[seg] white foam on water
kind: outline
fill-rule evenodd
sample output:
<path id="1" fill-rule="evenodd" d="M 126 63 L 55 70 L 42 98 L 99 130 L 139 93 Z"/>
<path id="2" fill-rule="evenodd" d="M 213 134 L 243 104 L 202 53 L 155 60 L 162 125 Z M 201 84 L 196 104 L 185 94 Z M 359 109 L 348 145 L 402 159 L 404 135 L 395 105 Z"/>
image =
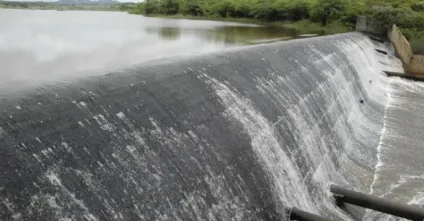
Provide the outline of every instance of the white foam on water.
<path id="1" fill-rule="evenodd" d="M 377 147 L 377 162 L 375 166 L 375 169 L 373 181 L 371 185 L 370 186 L 370 194 L 374 194 L 375 188 L 374 190 L 377 181 L 379 178 L 379 172 L 383 166 L 383 163 L 381 159 L 382 147 L 384 145 L 382 141 L 382 137 L 381 135 L 379 143 Z M 387 121 L 386 116 L 384 116 L 383 121 L 384 121 L 383 126 L 381 133 L 382 135 L 385 134 L 386 134 L 386 128 L 387 126 L 385 122 Z M 386 105 L 385 109 L 385 113 L 386 112 L 389 105 Z M 388 100 L 390 103 L 390 94 Z"/>
<path id="2" fill-rule="evenodd" d="M 39 155 L 33 154 L 32 154 L 34 158 L 36 158 L 38 162 L 42 163 L 41 159 L 37 156 Z"/>
<path id="3" fill-rule="evenodd" d="M 105 117 L 101 114 L 99 114 L 92 117 L 97 121 L 97 122 L 100 126 L 101 129 L 107 131 L 112 132 L 116 129 L 114 125 L 107 121 Z"/>
<path id="4" fill-rule="evenodd" d="M 120 119 L 124 120 L 125 118 L 125 117 L 124 113 L 120 112 L 115 115 L 118 116 Z"/>
<path id="5" fill-rule="evenodd" d="M 424 192 L 419 192 L 407 203 L 411 205 L 416 205 L 421 207 L 424 208 Z"/>
<path id="6" fill-rule="evenodd" d="M 46 149 L 42 150 L 41 149 L 41 153 L 46 157 L 50 157 L 48 156 L 49 152 L 47 149 Z"/>
<path id="7" fill-rule="evenodd" d="M 343 166 L 356 164 L 349 158 L 353 156 L 365 162 L 373 162 L 373 157 L 358 151 L 358 146 L 363 145 L 358 140 L 365 143 L 369 140 L 376 144 L 369 149 L 376 148 L 381 129 L 381 123 L 382 113 L 377 113 L 377 118 L 369 114 L 374 111 L 366 105 L 361 105 L 359 101 L 361 98 L 356 95 L 358 79 L 362 85 L 366 97 L 369 101 L 378 104 L 383 108 L 386 100 L 385 78 L 380 75 L 381 65 L 375 65 L 379 59 L 372 49 L 372 44 L 368 39 L 357 42 L 346 40 L 337 43 L 343 53 L 347 54 L 348 60 L 342 60 L 337 53 L 325 54 L 311 46 L 305 59 L 311 57 L 310 63 L 314 63 L 313 67 L 318 67 L 327 76 L 326 81 L 318 85 L 312 93 L 300 96 L 290 85 L 295 85 L 288 76 L 270 73 L 267 79 L 257 78 L 257 89 L 265 95 L 273 97 L 275 104 L 288 112 L 289 116 L 280 116 L 276 122 L 269 122 L 254 106 L 252 101 L 242 95 L 228 83 L 219 81 L 205 74 L 198 77 L 213 88 L 223 104 L 226 108 L 225 114 L 228 119 L 240 123 L 251 139 L 251 144 L 263 165 L 273 178 L 276 198 L 286 206 L 297 206 L 309 212 L 319 212 L 320 208 L 325 207 L 330 208 L 345 220 L 351 219 L 343 213 L 335 209 L 334 203 L 326 197 L 328 193 L 321 193 L 321 198 L 309 195 L 308 187 L 304 180 L 310 175 L 324 189 L 333 181 L 349 184 L 345 176 L 350 168 L 338 168 L 330 157 L 330 153 L 337 149 L 329 142 L 336 134 L 343 140 L 343 150 L 337 152 L 340 162 L 347 162 Z M 290 127 L 281 129 L 292 131 L 296 138 L 296 148 L 291 152 L 286 152 L 292 148 L 282 146 L 277 130 L 284 125 Z M 321 131 L 320 122 L 327 121 L 334 122 L 333 133 L 327 136 Z M 311 168 L 305 178 L 295 160 L 301 156 L 306 159 L 306 167 Z M 299 74 L 311 72 L 307 67 L 302 65 L 308 61 L 303 60 L 299 62 L 300 69 L 290 74 Z M 354 66 L 360 78 L 344 76 Z M 293 91 L 281 92 L 279 85 L 288 85 L 288 89 Z M 315 113 L 310 105 L 326 108 Z M 282 124 L 286 118 L 294 119 L 294 124 Z M 327 103 L 324 105 L 319 103 L 322 96 Z M 314 118 L 324 114 L 318 123 Z M 347 116 L 347 120 L 339 116 Z M 372 171 L 367 172 L 372 176 Z M 311 60 L 316 57 L 320 59 Z"/>
<path id="8" fill-rule="evenodd" d="M 70 153 L 72 153 L 72 148 L 67 144 L 69 143 L 63 142 L 62 141 L 61 146 L 65 148 L 65 150 L 69 152 Z"/>
<path id="9" fill-rule="evenodd" d="M 296 166 L 292 163 L 293 161 L 283 150 L 278 140 L 280 139 L 276 133 L 273 124 L 266 119 L 253 107 L 248 99 L 241 97 L 227 86 L 214 79 L 204 75 L 208 79 L 211 81 L 216 93 L 220 98 L 227 108 L 225 112 L 227 116 L 230 120 L 236 120 L 243 125 L 245 131 L 252 139 L 251 144 L 263 165 L 273 177 L 275 191 L 279 194 L 276 194 L 280 201 L 285 203 L 289 206 L 297 206 L 301 205 L 306 208 L 311 212 L 317 212 L 314 205 L 307 203 L 312 202 L 311 198 L 307 195 L 307 188 Z"/>
<path id="10" fill-rule="evenodd" d="M 47 178 L 53 185 L 62 186 L 62 183 L 60 179 L 59 179 L 57 174 L 51 171 L 48 171 L 45 176 L 47 177 Z"/>
<path id="11" fill-rule="evenodd" d="M 421 147 L 422 137 L 422 131 L 424 130 L 423 119 L 419 112 L 422 110 L 424 101 L 424 84 L 398 78 L 390 78 L 388 90 L 388 101 L 385 112 L 384 125 L 380 142 L 378 148 L 378 153 L 379 161 L 376 167 L 376 171 L 374 181 L 371 187 L 371 193 L 383 196 L 393 195 L 394 191 L 401 198 L 400 188 L 413 180 L 421 175 L 423 169 L 422 164 L 413 163 L 421 160 L 420 156 L 424 156 L 424 151 Z M 408 191 L 403 191 L 405 197 L 409 195 Z M 424 179 L 421 183 L 424 183 Z"/>
<path id="12" fill-rule="evenodd" d="M 49 202 L 50 208 L 55 209 L 56 213 L 59 217 L 63 216 L 62 212 L 65 205 L 67 206 L 74 205 L 78 207 L 83 210 L 81 215 L 87 220 L 92 221 L 96 221 L 98 220 L 89 210 L 86 206 L 83 200 L 78 199 L 75 197 L 75 193 L 71 192 L 62 182 L 59 176 L 56 172 L 52 170 L 48 170 L 45 174 L 46 179 L 52 184 L 57 187 L 56 195 L 52 197 L 48 194 L 43 194 L 41 193 L 32 197 L 34 199 L 42 199 L 47 197 L 47 202 Z M 65 216 L 61 218 L 66 218 Z"/>
<path id="13" fill-rule="evenodd" d="M 20 220 L 22 217 L 21 213 L 16 213 L 12 215 L 12 218 L 16 220 Z"/>

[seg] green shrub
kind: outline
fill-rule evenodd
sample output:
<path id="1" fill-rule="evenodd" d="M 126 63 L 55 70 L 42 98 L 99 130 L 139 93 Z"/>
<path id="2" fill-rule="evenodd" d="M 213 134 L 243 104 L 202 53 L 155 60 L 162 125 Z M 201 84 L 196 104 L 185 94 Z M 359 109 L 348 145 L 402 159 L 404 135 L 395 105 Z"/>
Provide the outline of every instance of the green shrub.
<path id="1" fill-rule="evenodd" d="M 424 10 L 424 1 L 416 3 L 415 3 L 411 5 L 411 9 L 417 12 L 423 12 Z"/>
<path id="2" fill-rule="evenodd" d="M 278 21 L 279 19 L 280 14 L 278 10 L 274 7 L 274 5 L 268 2 L 259 2 L 252 7 L 252 11 L 249 14 L 251 17 L 262 20 L 269 21 Z"/>
<path id="3" fill-rule="evenodd" d="M 352 30 L 356 22 L 357 16 L 365 14 L 372 17 L 386 25 L 397 24 L 402 30 L 408 39 L 418 39 L 424 29 L 424 0 L 146 0 L 136 5 L 122 9 L 138 14 L 154 14 L 202 16 L 215 19 L 226 18 L 233 18 L 254 19 L 269 22 L 280 22 L 287 26 L 291 23 L 295 26 L 312 26 L 304 29 L 319 29 L 326 30 L 327 33 L 337 33 Z M 324 26 L 320 28 L 316 28 L 317 25 Z"/>
<path id="4" fill-rule="evenodd" d="M 171 15 L 179 13 L 179 2 L 176 0 L 161 0 L 160 3 L 160 9 L 162 14 Z"/>
<path id="5" fill-rule="evenodd" d="M 348 0 L 317 0 L 312 9 L 311 12 L 313 20 L 321 22 L 322 25 L 327 25 L 329 22 L 340 19 L 345 13 L 347 9 L 348 4 Z"/>
<path id="6" fill-rule="evenodd" d="M 204 14 L 204 13 L 198 1 L 196 0 L 188 0 L 185 2 L 184 3 L 182 8 L 181 6 L 181 10 L 183 14 L 187 15 L 199 16 L 203 16 Z"/>
<path id="7" fill-rule="evenodd" d="M 147 14 L 158 14 L 162 12 L 161 7 L 161 2 L 158 0 L 145 0 L 147 1 L 143 2 L 144 6 L 144 13 Z"/>
<path id="8" fill-rule="evenodd" d="M 424 55 L 424 39 L 418 39 L 420 40 L 413 41 L 413 44 L 412 42 L 411 46 L 413 50 L 414 54 Z"/>
<path id="9" fill-rule="evenodd" d="M 424 15 L 407 8 L 394 8 L 390 6 L 377 6 L 372 8 L 370 12 L 369 12 L 374 19 L 379 21 L 387 25 L 397 24 L 399 27 L 411 29 L 424 29 Z"/>
<path id="10" fill-rule="evenodd" d="M 219 16 L 224 18 L 229 17 L 236 17 L 237 12 L 236 14 L 235 6 L 232 2 L 228 1 L 221 1 L 214 5 L 214 10 Z"/>

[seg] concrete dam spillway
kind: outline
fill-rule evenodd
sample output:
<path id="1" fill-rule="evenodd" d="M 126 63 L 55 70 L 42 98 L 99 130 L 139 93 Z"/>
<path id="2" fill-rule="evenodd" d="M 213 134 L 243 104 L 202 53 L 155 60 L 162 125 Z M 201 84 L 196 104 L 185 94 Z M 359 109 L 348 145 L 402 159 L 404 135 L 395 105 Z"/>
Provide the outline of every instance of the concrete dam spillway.
<path id="1" fill-rule="evenodd" d="M 153 62 L 112 73 L 39 86 L 18 92 L 0 91 L 0 220 L 287 220 L 285 209 L 293 206 L 338 220 L 353 220 L 351 216 L 337 207 L 328 192 L 328 185 L 334 183 L 350 187 L 360 191 L 396 198 L 396 194 L 419 199 L 416 190 L 399 192 L 390 181 L 395 180 L 416 187 L 423 178 L 413 172 L 421 167 L 409 162 L 407 157 L 394 162 L 396 156 L 395 147 L 407 146 L 408 136 L 414 136 L 415 160 L 419 160 L 419 120 L 405 133 L 406 123 L 394 120 L 405 111 L 419 119 L 419 104 L 411 104 L 410 108 L 398 108 L 409 92 L 413 91 L 417 98 L 423 86 L 398 79 L 390 80 L 381 73 L 385 70 L 403 70 L 400 61 L 390 54 L 394 54 L 392 45 L 373 41 L 359 32 L 231 49 L 220 53 Z M 364 216 L 374 221 L 378 214 L 368 213 Z M 379 52 L 375 48 L 389 52 L 388 56 Z M 400 169 L 384 166 L 393 163 Z M 398 132 L 402 139 L 393 138 Z"/>

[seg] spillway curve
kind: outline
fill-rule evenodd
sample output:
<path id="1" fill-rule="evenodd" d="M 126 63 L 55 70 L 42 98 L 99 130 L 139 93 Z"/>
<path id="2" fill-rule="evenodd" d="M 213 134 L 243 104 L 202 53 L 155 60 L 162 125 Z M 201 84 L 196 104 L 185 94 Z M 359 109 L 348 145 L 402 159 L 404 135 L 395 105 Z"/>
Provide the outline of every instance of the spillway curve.
<path id="1" fill-rule="evenodd" d="M 345 34 L 238 48 L 219 53 L 145 64 L 100 76 L 82 78 L 41 86 L 19 93 L 0 92 L 0 99 L 0 219 L 33 220 L 284 220 L 286 207 L 296 206 L 305 210 L 338 219 L 349 220 L 349 216 L 335 206 L 326 189 L 329 183 L 347 184 L 359 190 L 368 191 L 374 179 L 374 172 L 378 159 L 377 149 L 380 139 L 387 96 L 385 89 L 388 80 L 380 72 L 392 62 L 373 48 L 387 46 L 373 41 L 359 33 Z"/>

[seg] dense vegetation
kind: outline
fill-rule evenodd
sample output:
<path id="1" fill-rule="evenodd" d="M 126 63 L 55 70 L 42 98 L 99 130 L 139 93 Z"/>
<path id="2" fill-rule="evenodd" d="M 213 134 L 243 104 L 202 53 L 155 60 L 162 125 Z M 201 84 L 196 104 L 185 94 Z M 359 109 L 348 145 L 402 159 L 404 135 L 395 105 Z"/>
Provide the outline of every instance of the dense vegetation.
<path id="1" fill-rule="evenodd" d="M 369 15 L 388 25 L 395 23 L 403 30 L 408 38 L 413 39 L 422 38 L 424 34 L 424 0 L 212 0 L 145 0 L 131 9 L 131 13 L 150 15 L 165 15 L 170 16 L 178 14 L 189 16 L 200 16 L 204 18 L 210 18 L 214 19 L 225 18 L 253 19 L 268 22 L 286 22 L 304 24 L 305 21 L 321 25 L 323 27 L 336 23 L 349 28 L 353 28 L 357 15 Z"/>

